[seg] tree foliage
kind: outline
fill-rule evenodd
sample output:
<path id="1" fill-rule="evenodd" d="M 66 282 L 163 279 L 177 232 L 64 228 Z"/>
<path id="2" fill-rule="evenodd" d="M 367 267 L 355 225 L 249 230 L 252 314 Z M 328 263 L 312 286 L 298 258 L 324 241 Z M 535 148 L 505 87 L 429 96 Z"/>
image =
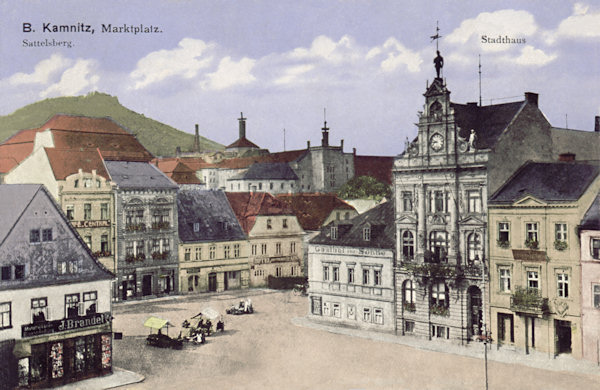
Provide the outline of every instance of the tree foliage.
<path id="1" fill-rule="evenodd" d="M 338 196 L 343 199 L 373 199 L 378 201 L 385 197 L 389 199 L 391 195 L 391 190 L 389 186 L 370 176 L 359 176 L 351 179 L 339 189 Z"/>

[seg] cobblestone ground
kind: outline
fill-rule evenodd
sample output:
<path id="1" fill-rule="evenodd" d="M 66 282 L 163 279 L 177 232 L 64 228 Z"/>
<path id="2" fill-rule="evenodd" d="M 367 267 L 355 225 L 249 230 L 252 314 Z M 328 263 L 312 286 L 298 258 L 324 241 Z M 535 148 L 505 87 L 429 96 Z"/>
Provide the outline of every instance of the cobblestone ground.
<path id="1" fill-rule="evenodd" d="M 331 333 L 321 330 L 295 326 L 291 320 L 306 314 L 308 303 L 306 298 L 295 296 L 290 292 L 252 290 L 209 295 L 203 295 L 114 305 L 114 332 L 124 332 L 123 340 L 114 340 L 114 365 L 144 375 L 146 381 L 127 387 L 134 389 L 191 389 L 195 388 L 224 389 L 308 389 L 312 390 L 365 389 L 485 389 L 484 362 L 479 359 L 417 349 L 402 345 Z M 145 345 L 148 329 L 143 327 L 143 323 L 150 314 L 171 320 L 176 329 L 169 329 L 169 336 L 177 335 L 183 320 L 192 316 L 207 307 L 215 309 L 224 314 L 226 331 L 209 337 L 205 345 L 185 345 L 183 350 L 162 349 Z M 552 371 L 496 362 L 489 362 L 489 389 L 600 389 L 600 376 Z M 244 296 L 251 296 L 255 310 L 255 314 L 235 316 L 225 314 L 225 309 Z"/>

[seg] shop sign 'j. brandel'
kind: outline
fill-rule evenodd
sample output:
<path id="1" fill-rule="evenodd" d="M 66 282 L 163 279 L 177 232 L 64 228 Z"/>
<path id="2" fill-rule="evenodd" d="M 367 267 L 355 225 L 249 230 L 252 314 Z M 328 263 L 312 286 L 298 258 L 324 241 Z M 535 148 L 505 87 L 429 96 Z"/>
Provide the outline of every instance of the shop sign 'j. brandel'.
<path id="1" fill-rule="evenodd" d="M 34 324 L 27 324 L 22 326 L 22 337 L 31 337 L 46 334 L 50 334 L 74 330 L 100 325 L 108 324 L 111 319 L 111 312 L 105 312 L 103 313 L 97 313 L 83 317 L 73 318 L 68 318 L 59 320 L 43 322 Z"/>

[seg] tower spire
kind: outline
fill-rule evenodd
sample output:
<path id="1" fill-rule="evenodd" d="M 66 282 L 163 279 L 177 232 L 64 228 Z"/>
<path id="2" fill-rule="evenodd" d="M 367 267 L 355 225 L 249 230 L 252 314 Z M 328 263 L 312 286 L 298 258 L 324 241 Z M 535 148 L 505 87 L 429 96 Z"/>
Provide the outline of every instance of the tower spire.
<path id="1" fill-rule="evenodd" d="M 442 36 L 439 34 L 439 30 L 440 31 L 438 22 L 436 20 L 436 34 L 432 36 L 430 36 L 431 40 L 436 42 L 436 52 L 437 54 L 433 61 L 436 71 L 436 77 L 437 79 L 441 79 L 441 71 L 444 65 L 444 61 L 442 56 L 440 55 L 439 48 L 439 40 Z"/>
<path id="2" fill-rule="evenodd" d="M 329 128 L 327 127 L 326 114 L 326 108 L 324 108 L 324 126 L 322 129 L 322 146 L 325 147 L 329 146 L 329 139 L 328 135 Z"/>
<path id="3" fill-rule="evenodd" d="M 482 101 L 481 84 L 481 73 L 482 75 L 481 68 L 481 57 L 479 53 L 479 55 L 478 73 L 479 75 L 479 106 L 482 106 Z"/>

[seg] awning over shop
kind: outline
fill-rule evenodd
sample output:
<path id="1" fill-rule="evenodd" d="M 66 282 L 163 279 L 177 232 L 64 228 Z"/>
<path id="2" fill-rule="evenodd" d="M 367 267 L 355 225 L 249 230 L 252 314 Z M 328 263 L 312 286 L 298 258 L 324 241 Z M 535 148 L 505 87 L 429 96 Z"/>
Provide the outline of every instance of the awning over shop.
<path id="1" fill-rule="evenodd" d="M 145 321 L 144 326 L 147 327 L 158 330 L 161 329 L 165 327 L 174 326 L 167 320 L 152 316 Z"/>

